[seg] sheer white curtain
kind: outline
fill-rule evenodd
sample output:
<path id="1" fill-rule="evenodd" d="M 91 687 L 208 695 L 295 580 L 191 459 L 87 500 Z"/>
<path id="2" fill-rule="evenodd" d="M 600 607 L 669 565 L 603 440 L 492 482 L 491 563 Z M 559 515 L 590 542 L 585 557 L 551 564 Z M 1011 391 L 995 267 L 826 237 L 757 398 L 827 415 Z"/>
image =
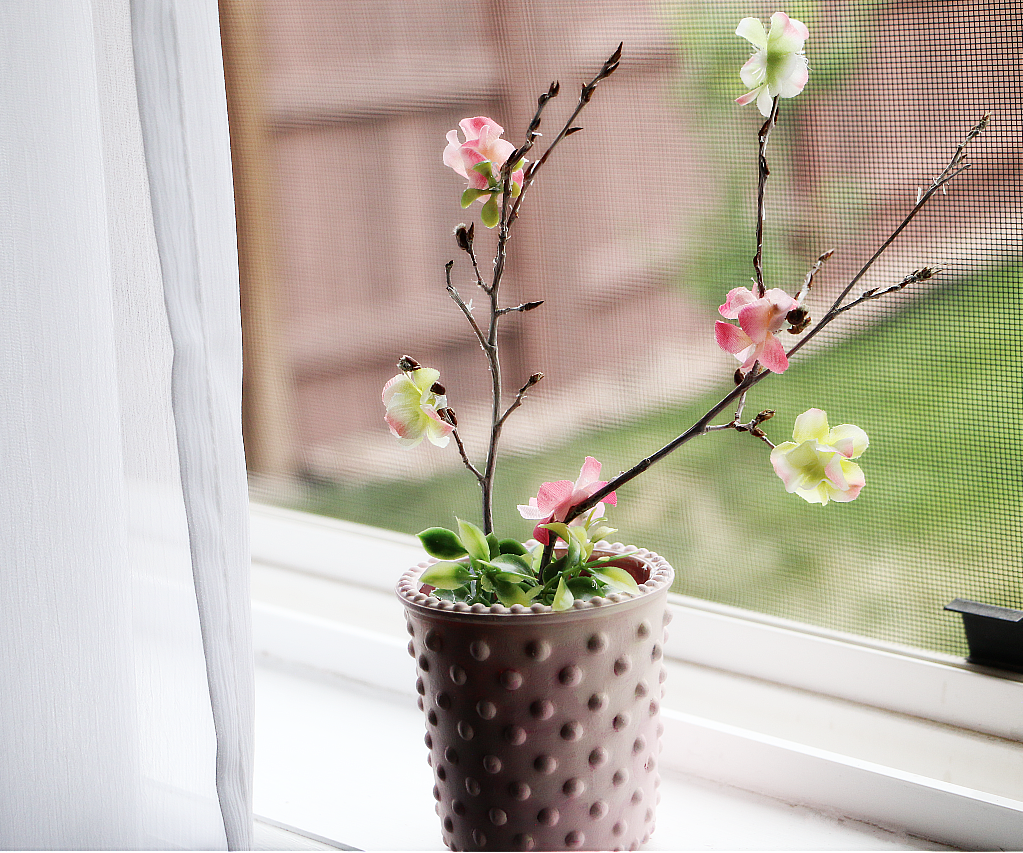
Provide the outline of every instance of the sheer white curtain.
<path id="1" fill-rule="evenodd" d="M 240 338 L 230 162 L 216 0 L 6 0 L 0 3 L 0 314 L 0 849 L 247 849 L 251 842 L 252 683 L 247 564 L 247 505 L 240 433 Z"/>

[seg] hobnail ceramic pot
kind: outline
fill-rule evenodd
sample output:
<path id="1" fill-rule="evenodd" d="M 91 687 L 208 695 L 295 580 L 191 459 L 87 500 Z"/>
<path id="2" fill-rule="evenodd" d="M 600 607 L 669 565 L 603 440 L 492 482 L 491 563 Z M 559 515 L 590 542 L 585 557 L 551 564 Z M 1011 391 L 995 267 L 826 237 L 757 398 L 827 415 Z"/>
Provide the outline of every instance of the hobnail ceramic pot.
<path id="1" fill-rule="evenodd" d="M 659 776 L 656 769 L 662 729 L 658 716 L 665 675 L 661 655 L 667 621 L 666 598 L 674 573 L 664 558 L 648 551 L 600 543 L 604 553 L 632 552 L 617 564 L 634 574 L 641 594 L 622 593 L 575 603 L 573 609 L 559 613 L 544 605 L 513 606 L 454 603 L 428 595 L 417 581 L 430 560 L 403 574 L 396 591 L 405 607 L 410 651 L 417 663 L 419 704 L 426 716 L 426 742 L 435 780 L 434 790 L 444 843 L 452 850 L 635 850 L 653 833 Z"/>

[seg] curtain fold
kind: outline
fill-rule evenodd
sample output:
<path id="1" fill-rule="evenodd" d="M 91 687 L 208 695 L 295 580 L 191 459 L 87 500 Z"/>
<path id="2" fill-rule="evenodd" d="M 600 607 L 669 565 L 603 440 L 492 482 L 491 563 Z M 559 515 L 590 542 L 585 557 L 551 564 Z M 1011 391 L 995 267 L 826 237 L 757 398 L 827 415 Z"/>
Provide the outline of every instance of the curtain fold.
<path id="1" fill-rule="evenodd" d="M 252 668 L 248 610 L 247 504 L 240 434 L 240 343 L 233 207 L 216 4 L 207 0 L 159 3 L 148 0 L 10 0 L 0 8 L 0 318 L 0 849 L 243 849 L 251 846 Z"/>

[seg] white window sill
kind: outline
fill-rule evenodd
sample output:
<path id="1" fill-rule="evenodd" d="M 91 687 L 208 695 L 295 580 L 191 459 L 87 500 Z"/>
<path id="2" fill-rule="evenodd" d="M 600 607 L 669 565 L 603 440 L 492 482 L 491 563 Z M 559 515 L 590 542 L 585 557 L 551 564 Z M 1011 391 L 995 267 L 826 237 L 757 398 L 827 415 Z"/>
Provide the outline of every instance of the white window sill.
<path id="1" fill-rule="evenodd" d="M 943 849 L 941 845 L 974 849 L 1018 849 L 1023 835 L 1023 679 L 978 672 L 958 660 L 857 641 L 678 598 L 673 604 L 665 718 L 664 786 L 656 833 L 646 849 Z M 253 611 L 258 667 L 256 813 L 329 839 L 370 850 L 442 849 L 422 740 L 424 725 L 413 698 L 414 668 L 407 654 L 402 609 L 391 589 L 400 572 L 422 559 L 417 543 L 410 537 L 253 505 Z"/>

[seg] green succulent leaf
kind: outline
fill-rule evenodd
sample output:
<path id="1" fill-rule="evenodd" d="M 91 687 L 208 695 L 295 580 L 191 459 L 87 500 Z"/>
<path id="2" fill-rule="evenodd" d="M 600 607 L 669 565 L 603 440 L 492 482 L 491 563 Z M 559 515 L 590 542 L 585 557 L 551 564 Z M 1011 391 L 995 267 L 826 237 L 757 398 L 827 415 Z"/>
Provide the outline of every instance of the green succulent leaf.
<path id="1" fill-rule="evenodd" d="M 570 609 L 575 598 L 567 585 L 564 577 L 561 577 L 552 603 L 552 606 L 555 611 L 564 611 Z"/>
<path id="2" fill-rule="evenodd" d="M 500 554 L 499 541 L 493 533 L 486 534 L 486 536 L 489 552 L 489 558 L 492 559 Z"/>
<path id="3" fill-rule="evenodd" d="M 523 589 L 519 584 L 496 579 L 494 579 L 494 590 L 500 602 L 506 606 L 511 606 L 515 604 L 529 605 L 539 593 L 541 588 L 535 585 L 527 589 Z"/>
<path id="4" fill-rule="evenodd" d="M 452 590 L 464 586 L 471 578 L 471 574 L 467 566 L 463 563 L 443 561 L 435 564 L 426 569 L 420 577 L 420 582 L 441 590 Z"/>
<path id="5" fill-rule="evenodd" d="M 495 194 L 491 194 L 490 198 L 484 205 L 481 212 L 481 219 L 484 225 L 489 228 L 495 227 L 498 223 L 500 218 L 500 214 Z"/>
<path id="6" fill-rule="evenodd" d="M 488 194 L 487 190 L 483 190 L 472 188 L 467 188 L 463 193 L 461 197 L 461 206 L 463 209 L 468 207 L 480 197 Z"/>
<path id="7" fill-rule="evenodd" d="M 540 526 L 554 533 L 563 540 L 567 542 L 571 539 L 571 534 L 569 526 L 562 522 L 550 522 Z"/>
<path id="8" fill-rule="evenodd" d="M 580 576 L 567 581 L 568 588 L 575 598 L 585 600 L 592 598 L 601 591 L 593 577 L 584 577 Z"/>
<path id="9" fill-rule="evenodd" d="M 427 553 L 431 556 L 441 560 L 450 560 L 457 559 L 466 555 L 467 551 L 460 540 L 457 534 L 445 528 L 433 527 L 419 533 L 418 537 Z"/>
<path id="10" fill-rule="evenodd" d="M 461 520 L 456 518 L 459 538 L 464 547 L 473 558 L 483 561 L 490 560 L 490 548 L 486 536 L 481 529 L 471 522 Z"/>
<path id="11" fill-rule="evenodd" d="M 639 594 L 639 588 L 635 580 L 632 575 L 623 569 L 612 566 L 606 566 L 598 570 L 590 568 L 589 571 L 594 577 L 603 582 L 615 590 L 620 591 L 627 591 L 635 594 Z"/>
<path id="12" fill-rule="evenodd" d="M 518 540 L 510 538 L 506 538 L 499 541 L 499 552 L 502 554 L 527 555 L 528 551 Z"/>
<path id="13" fill-rule="evenodd" d="M 505 571 L 511 571 L 528 578 L 532 579 L 534 576 L 531 565 L 525 557 L 515 554 L 502 554 L 492 559 L 491 564 Z"/>
<path id="14" fill-rule="evenodd" d="M 487 160 L 484 160 L 473 165 L 472 170 L 480 174 L 489 179 L 492 175 L 493 170 L 491 161 Z"/>

